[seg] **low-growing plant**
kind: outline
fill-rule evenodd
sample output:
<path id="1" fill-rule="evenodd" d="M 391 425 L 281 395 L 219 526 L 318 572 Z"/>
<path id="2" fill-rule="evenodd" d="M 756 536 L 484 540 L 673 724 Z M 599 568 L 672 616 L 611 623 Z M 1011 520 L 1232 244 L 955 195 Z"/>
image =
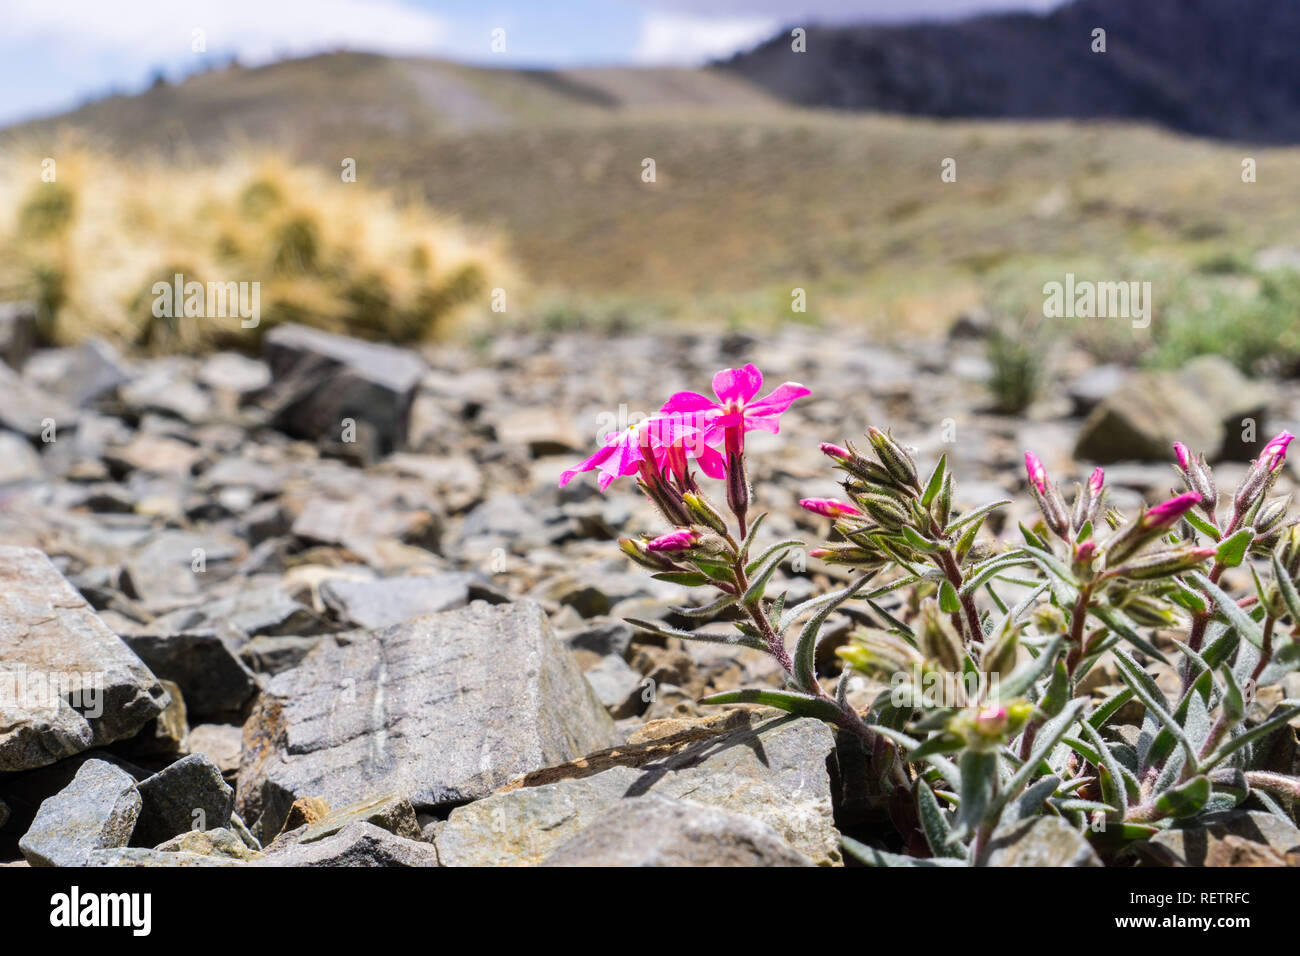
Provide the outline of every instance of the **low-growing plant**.
<path id="1" fill-rule="evenodd" d="M 677 628 L 655 620 L 630 623 L 660 637 L 741 645 L 772 656 L 784 672 L 784 687 L 729 690 L 702 699 L 703 704 L 760 704 L 828 722 L 860 739 L 871 755 L 876 780 L 911 808 L 896 838 L 868 846 L 845 837 L 845 849 L 870 866 L 982 865 L 997 827 L 1042 814 L 1066 820 L 1109 857 L 1167 828 L 1246 803 L 1289 819 L 1300 781 L 1268 765 L 1269 741 L 1300 713 L 1300 700 L 1282 700 L 1263 720 L 1251 710 L 1259 688 L 1277 683 L 1300 660 L 1293 628 L 1300 622 L 1300 526 L 1288 517 L 1290 497 L 1270 497 L 1292 436 L 1284 431 L 1267 444 L 1223 512 L 1210 467 L 1180 444 L 1174 449 L 1185 492 L 1129 517 L 1106 505 L 1105 475 L 1099 468 L 1066 499 L 1033 452 L 1026 453 L 1027 484 L 1041 516 L 1013 544 L 992 542 L 981 532 L 989 515 L 1012 502 L 1003 499 L 960 512 L 954 505 L 954 479 L 943 456 L 926 474 L 893 435 L 871 426 L 862 452 L 849 443 L 819 446 L 843 477 L 844 499 L 805 498 L 801 506 L 830 520 L 834 540 L 806 554 L 851 572 L 849 584 L 793 605 L 771 589 L 776 570 L 805 544 L 792 538 L 758 546 L 764 515 L 753 511 L 744 435 L 754 428 L 776 433 L 781 414 L 810 390 L 790 381 L 760 399 L 762 375 L 751 365 L 716 373 L 715 400 L 689 391 L 673 395 L 657 414 L 609 437 L 595 455 L 561 477 L 562 486 L 582 471 L 598 470 L 602 489 L 621 476 L 632 476 L 671 527 L 664 533 L 619 539 L 622 551 L 662 580 L 714 592 L 706 604 L 673 609 L 700 622 L 726 620 L 732 630 Z M 845 669 L 832 691 L 817 668 L 817 645 L 829 615 L 847 609 L 860 625 L 837 653 Z M 887 685 L 862 706 L 850 702 L 850 672 Z M 1229 570 L 1253 577 L 1253 593 L 1235 597 L 1223 588 Z M 1095 669 L 1114 668 L 1116 690 L 1094 701 Z M 722 507 L 705 491 L 699 474 L 722 482 Z M 1164 687 L 1149 671 L 1156 661 L 1170 668 Z M 1140 723 L 1121 735 L 1119 717 Z"/>

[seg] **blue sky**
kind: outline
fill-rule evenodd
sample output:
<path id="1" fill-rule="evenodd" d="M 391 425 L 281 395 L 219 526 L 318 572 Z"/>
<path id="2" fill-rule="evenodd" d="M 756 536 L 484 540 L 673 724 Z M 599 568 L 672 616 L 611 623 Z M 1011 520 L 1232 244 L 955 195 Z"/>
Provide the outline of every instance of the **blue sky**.
<path id="1" fill-rule="evenodd" d="M 1048 8 L 1060 0 L 568 0 L 187 0 L 0 0 L 0 124 L 59 111 L 110 91 L 136 92 L 160 69 L 175 80 L 210 61 L 221 61 L 233 54 L 249 65 L 341 47 L 398 54 L 436 56 L 500 66 L 656 65 L 700 63 L 753 45 L 785 25 L 816 22 L 894 21 L 919 17 L 943 18 L 991 9 Z M 493 29 L 505 29 L 505 53 L 493 54 L 490 48 Z M 206 52 L 194 52 L 198 29 Z"/>

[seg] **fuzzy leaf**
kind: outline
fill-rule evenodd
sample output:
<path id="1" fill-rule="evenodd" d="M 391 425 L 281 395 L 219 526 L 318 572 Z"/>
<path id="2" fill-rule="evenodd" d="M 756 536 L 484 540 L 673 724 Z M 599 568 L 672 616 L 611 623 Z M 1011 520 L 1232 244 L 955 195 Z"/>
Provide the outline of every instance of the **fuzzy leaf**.
<path id="1" fill-rule="evenodd" d="M 1263 647 L 1263 635 L 1260 627 L 1236 602 L 1205 575 L 1200 572 L 1193 572 L 1189 575 L 1210 598 L 1232 627 L 1245 639 L 1258 648 Z"/>
<path id="2" fill-rule="evenodd" d="M 669 609 L 679 615 L 692 618 L 711 618 L 721 611 L 736 603 L 737 599 L 736 595 L 724 594 L 712 603 L 700 607 L 680 606 L 673 606 Z"/>
<path id="3" fill-rule="evenodd" d="M 766 646 L 759 638 L 743 634 L 716 634 L 682 630 L 659 622 L 629 618 L 625 620 L 633 626 L 659 636 L 690 640 L 708 643 L 738 645 L 766 651 Z"/>
<path id="4" fill-rule="evenodd" d="M 1257 726 L 1233 738 L 1221 746 L 1210 756 L 1205 765 L 1205 769 L 1210 770 L 1233 753 L 1245 746 L 1272 733 L 1277 728 L 1286 724 L 1300 713 L 1300 701 L 1291 699 L 1282 701 L 1278 706 L 1280 710 Z"/>
<path id="5" fill-rule="evenodd" d="M 774 707 L 799 716 L 814 717 L 823 720 L 833 722 L 843 718 L 843 714 L 831 701 L 796 692 L 770 689 L 742 689 L 714 694 L 700 699 L 698 703 L 702 705 L 718 705 L 732 703 L 759 704 Z"/>
<path id="6" fill-rule="evenodd" d="M 866 574 L 851 586 L 836 592 L 837 596 L 834 600 L 824 603 L 814 616 L 807 622 L 801 630 L 793 659 L 795 684 L 810 691 L 816 687 L 815 666 L 815 653 L 817 638 L 824 623 L 830 614 L 845 601 L 854 596 L 871 578 L 872 574 Z"/>
<path id="7" fill-rule="evenodd" d="M 1226 567 L 1236 567 L 1240 565 L 1246 554 L 1249 545 L 1253 542 L 1255 535 L 1254 528 L 1242 528 L 1226 539 L 1220 542 L 1217 547 L 1216 561 Z"/>
<path id="8" fill-rule="evenodd" d="M 1163 817 L 1185 817 L 1193 815 L 1201 810 L 1209 799 L 1212 790 L 1209 778 L 1203 775 L 1198 775 L 1178 786 L 1170 789 L 1159 795 L 1154 802 L 1155 810 Z"/>
<path id="9" fill-rule="evenodd" d="M 1115 756 L 1095 729 L 1085 720 L 1080 725 L 1082 730 L 1097 751 L 1100 762 L 1100 768 L 1105 774 L 1100 780 L 1105 799 L 1117 812 L 1117 818 L 1122 819 L 1127 815 L 1128 805 L 1123 771 Z"/>
<path id="10" fill-rule="evenodd" d="M 967 865 L 964 860 L 947 857 L 924 859 L 895 854 L 873 848 L 847 837 L 841 836 L 841 845 L 846 852 L 860 863 L 870 867 L 905 867 L 918 868 L 941 867 L 963 867 Z"/>
<path id="11" fill-rule="evenodd" d="M 1193 770 L 1197 769 L 1197 758 L 1193 746 L 1181 727 L 1168 711 L 1168 703 L 1152 678 L 1130 657 L 1117 647 L 1112 653 L 1122 677 L 1142 703 L 1146 706 L 1148 715 L 1153 717 L 1162 724 L 1181 744 Z"/>
<path id="12" fill-rule="evenodd" d="M 921 507 L 928 508 L 940 490 L 944 480 L 946 465 L 946 453 L 939 458 L 929 478 L 921 498 Z"/>
<path id="13" fill-rule="evenodd" d="M 946 817 L 931 789 L 924 781 L 918 781 L 916 791 L 918 813 L 924 834 L 934 856 L 938 858 L 948 857 L 955 858 L 964 858 L 966 852 L 952 838 L 951 830 Z"/>

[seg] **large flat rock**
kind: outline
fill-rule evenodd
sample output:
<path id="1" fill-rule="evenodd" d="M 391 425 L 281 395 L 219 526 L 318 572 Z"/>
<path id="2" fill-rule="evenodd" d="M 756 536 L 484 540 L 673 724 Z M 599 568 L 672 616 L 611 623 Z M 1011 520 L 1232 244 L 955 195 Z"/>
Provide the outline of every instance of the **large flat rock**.
<path id="1" fill-rule="evenodd" d="M 840 863 L 839 834 L 834 828 L 829 767 L 835 748 L 833 732 L 818 720 L 736 713 L 726 719 L 709 718 L 703 727 L 685 725 L 666 739 L 638 743 L 564 767 L 543 771 L 484 799 L 453 810 L 435 838 L 442 864 L 449 866 L 537 865 L 599 820 L 603 828 L 616 828 L 603 814 L 649 794 L 682 799 L 749 818 L 768 827 L 796 852 L 823 866 Z M 607 841 L 594 839 L 586 852 Z"/>
<path id="2" fill-rule="evenodd" d="M 277 834 L 295 799 L 320 796 L 332 806 L 343 806 L 384 792 L 407 796 L 418 811 L 479 798 L 518 776 L 612 745 L 617 736 L 614 725 L 582 676 L 570 652 L 555 639 L 541 607 L 531 602 L 490 606 L 477 601 L 465 608 L 417 618 L 373 632 L 350 644 L 320 649 L 299 666 L 272 679 L 245 726 L 237 807 L 245 820 L 257 819 L 262 835 Z"/>
<path id="3" fill-rule="evenodd" d="M 142 801 L 134 779 L 124 770 L 105 761 L 87 760 L 66 787 L 42 803 L 30 828 L 20 841 L 21 852 L 33 866 L 83 866 L 93 851 L 127 846 L 139 815 Z"/>
<path id="4" fill-rule="evenodd" d="M 157 679 L 123 641 L 108 628 L 40 550 L 0 546 L 0 772 L 38 768 L 90 748 L 130 737 L 165 708 L 169 697 Z"/>

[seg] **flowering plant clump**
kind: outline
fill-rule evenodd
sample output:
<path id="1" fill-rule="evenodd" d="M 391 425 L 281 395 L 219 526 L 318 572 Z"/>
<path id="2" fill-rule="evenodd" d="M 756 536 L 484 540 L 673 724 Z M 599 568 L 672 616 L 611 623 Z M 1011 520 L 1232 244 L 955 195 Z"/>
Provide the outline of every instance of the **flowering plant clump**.
<path id="1" fill-rule="evenodd" d="M 574 471 L 599 470 L 602 489 L 619 476 L 631 474 L 670 526 L 657 535 L 620 539 L 622 551 L 662 580 L 715 591 L 706 605 L 673 609 L 691 619 L 728 622 L 733 631 L 686 630 L 651 621 L 629 622 L 658 636 L 742 645 L 770 655 L 784 671 L 785 686 L 714 693 L 701 704 L 758 703 L 826 721 L 861 739 L 871 755 L 877 781 L 892 792 L 897 835 L 871 847 L 845 837 L 845 849 L 869 865 L 981 865 L 997 827 L 1042 814 L 1064 819 L 1110 856 L 1178 823 L 1245 803 L 1286 818 L 1300 793 L 1300 780 L 1269 765 L 1270 740 L 1300 713 L 1300 700 L 1281 700 L 1265 715 L 1252 710 L 1259 688 L 1278 683 L 1300 660 L 1294 629 L 1300 621 L 1300 525 L 1286 517 L 1291 497 L 1269 497 L 1293 436 L 1284 431 L 1265 446 L 1223 514 L 1210 467 L 1181 444 L 1175 444 L 1176 470 L 1187 490 L 1130 518 L 1106 506 L 1105 474 L 1097 468 L 1068 501 L 1035 454 L 1025 453 L 1027 484 L 1041 516 L 1011 545 L 980 537 L 986 519 L 1009 499 L 958 512 L 945 456 L 924 476 L 908 450 L 887 432 L 868 427 L 865 448 L 826 443 L 820 449 L 843 475 L 844 498 L 803 498 L 802 508 L 831 522 L 831 541 L 806 553 L 849 572 L 848 585 L 788 607 L 784 594 L 768 594 L 775 572 L 804 542 L 790 539 L 755 547 L 765 514 L 751 514 L 752 492 L 745 459 L 745 434 L 756 427 L 776 434 L 780 415 L 810 390 L 787 382 L 760 399 L 760 371 L 749 365 L 714 376 L 715 400 L 690 392 L 671 396 L 659 413 L 618 435 Z M 861 625 L 837 652 L 843 670 L 833 691 L 824 686 L 816 652 L 824 622 L 841 606 Z M 849 702 L 851 672 L 886 685 L 862 706 Z M 725 510 L 707 495 L 691 465 L 724 484 Z M 1253 594 L 1234 598 L 1221 585 L 1229 570 L 1253 582 Z M 1156 661 L 1167 668 L 1164 687 L 1147 671 Z M 1095 698 L 1091 687 L 1110 683 L 1119 690 Z"/>

